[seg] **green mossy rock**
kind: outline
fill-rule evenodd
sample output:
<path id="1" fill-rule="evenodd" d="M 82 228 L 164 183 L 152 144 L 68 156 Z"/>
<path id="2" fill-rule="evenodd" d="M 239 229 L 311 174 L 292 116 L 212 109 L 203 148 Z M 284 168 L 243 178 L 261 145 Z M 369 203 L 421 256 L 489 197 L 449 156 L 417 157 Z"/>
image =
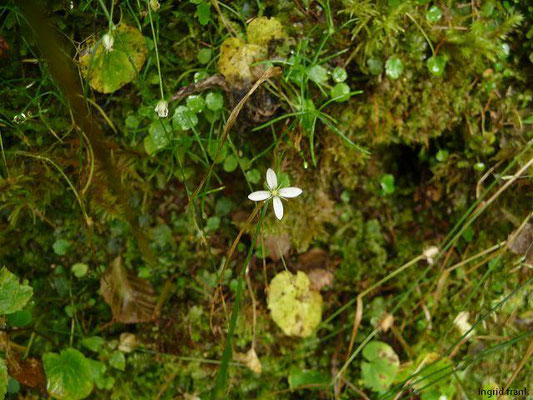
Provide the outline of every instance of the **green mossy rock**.
<path id="1" fill-rule="evenodd" d="M 268 298 L 268 308 L 270 309 L 273 320 L 283 331 L 287 335 L 291 336 L 308 337 L 314 332 L 321 320 L 322 312 L 322 297 L 318 291 L 310 290 L 310 281 L 307 275 L 299 270 L 295 276 L 286 270 L 276 275 L 271 282 Z"/>
<path id="2" fill-rule="evenodd" d="M 137 29 L 127 25 L 120 25 L 117 29 L 104 35 L 107 39 L 104 38 L 91 47 L 87 54 L 83 55 L 80 59 L 81 68 L 83 76 L 88 80 L 91 87 L 98 92 L 107 93 L 112 93 L 133 80 L 137 75 L 146 60 L 147 50 L 144 35 Z M 111 39 L 105 35 L 111 35 Z M 107 42 L 108 49 L 105 42 Z"/>

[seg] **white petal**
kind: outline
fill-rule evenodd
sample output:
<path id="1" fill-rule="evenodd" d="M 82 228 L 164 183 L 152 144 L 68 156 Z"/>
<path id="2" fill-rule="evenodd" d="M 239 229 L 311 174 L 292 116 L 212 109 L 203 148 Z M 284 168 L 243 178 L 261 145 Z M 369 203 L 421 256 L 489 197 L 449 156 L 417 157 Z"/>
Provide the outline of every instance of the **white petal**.
<path id="1" fill-rule="evenodd" d="M 276 189 L 278 184 L 277 182 L 277 178 L 275 173 L 270 167 L 267 171 L 266 176 L 267 184 L 268 188 L 272 190 Z"/>
<path id="2" fill-rule="evenodd" d="M 280 198 L 276 196 L 276 197 L 273 198 L 273 206 L 276 217 L 280 220 L 282 219 L 283 215 L 283 206 Z"/>
<path id="3" fill-rule="evenodd" d="M 257 191 L 248 195 L 248 198 L 253 201 L 260 201 L 268 199 L 271 195 L 270 196 L 270 192 L 266 191 Z"/>
<path id="4" fill-rule="evenodd" d="M 295 187 L 289 187 L 285 188 L 281 188 L 279 191 L 280 196 L 284 198 L 293 198 L 298 196 L 303 192 L 302 189 Z"/>

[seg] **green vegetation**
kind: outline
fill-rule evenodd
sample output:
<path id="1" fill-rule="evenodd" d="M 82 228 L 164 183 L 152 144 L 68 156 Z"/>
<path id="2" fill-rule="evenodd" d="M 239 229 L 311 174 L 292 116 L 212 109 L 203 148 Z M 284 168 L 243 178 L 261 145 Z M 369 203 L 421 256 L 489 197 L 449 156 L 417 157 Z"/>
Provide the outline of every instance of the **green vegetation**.
<path id="1" fill-rule="evenodd" d="M 474 399 L 481 390 L 504 388 L 533 390 L 533 222 L 533 6 L 527 0 L 415 0 L 219 1 L 9 0 L 0 4 L 0 398 L 111 399 Z"/>

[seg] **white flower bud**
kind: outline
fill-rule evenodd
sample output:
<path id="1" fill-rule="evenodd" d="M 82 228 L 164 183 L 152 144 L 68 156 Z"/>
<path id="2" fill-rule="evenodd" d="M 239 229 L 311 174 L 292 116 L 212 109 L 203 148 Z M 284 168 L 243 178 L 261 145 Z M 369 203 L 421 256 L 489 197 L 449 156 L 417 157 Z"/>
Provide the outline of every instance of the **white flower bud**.
<path id="1" fill-rule="evenodd" d="M 155 108 L 156 113 L 157 113 L 160 118 L 166 118 L 168 115 L 168 103 L 164 100 L 160 100 L 157 104 Z"/>
<path id="2" fill-rule="evenodd" d="M 113 36 L 109 33 L 106 33 L 102 38 L 102 42 L 105 49 L 105 50 L 109 52 L 113 50 L 114 40 Z"/>
<path id="3" fill-rule="evenodd" d="M 434 257 L 439 254 L 439 248 L 435 246 L 432 246 L 424 250 L 423 255 L 426 260 L 428 263 L 428 264 L 432 265 L 434 261 Z"/>

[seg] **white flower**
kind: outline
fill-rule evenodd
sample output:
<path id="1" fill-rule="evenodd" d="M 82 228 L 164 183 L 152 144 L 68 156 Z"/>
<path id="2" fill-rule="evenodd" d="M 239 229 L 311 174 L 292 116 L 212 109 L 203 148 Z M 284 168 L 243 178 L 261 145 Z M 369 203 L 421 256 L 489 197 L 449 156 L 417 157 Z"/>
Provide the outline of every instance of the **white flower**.
<path id="1" fill-rule="evenodd" d="M 157 113 L 160 118 L 166 118 L 168 115 L 168 103 L 164 100 L 160 100 L 157 104 L 155 108 L 155 112 Z"/>
<path id="2" fill-rule="evenodd" d="M 253 201 L 263 201 L 272 198 L 273 200 L 273 206 L 276 217 L 281 220 L 283 216 L 283 205 L 281 199 L 293 198 L 299 196 L 303 192 L 302 189 L 295 187 L 291 187 L 283 188 L 278 185 L 276 174 L 270 167 L 266 174 L 266 181 L 268 190 L 257 191 L 250 194 L 248 198 Z"/>
<path id="3" fill-rule="evenodd" d="M 108 52 L 113 50 L 114 40 L 113 36 L 108 32 L 109 33 L 104 34 L 102 38 L 102 42 L 105 49 Z"/>

